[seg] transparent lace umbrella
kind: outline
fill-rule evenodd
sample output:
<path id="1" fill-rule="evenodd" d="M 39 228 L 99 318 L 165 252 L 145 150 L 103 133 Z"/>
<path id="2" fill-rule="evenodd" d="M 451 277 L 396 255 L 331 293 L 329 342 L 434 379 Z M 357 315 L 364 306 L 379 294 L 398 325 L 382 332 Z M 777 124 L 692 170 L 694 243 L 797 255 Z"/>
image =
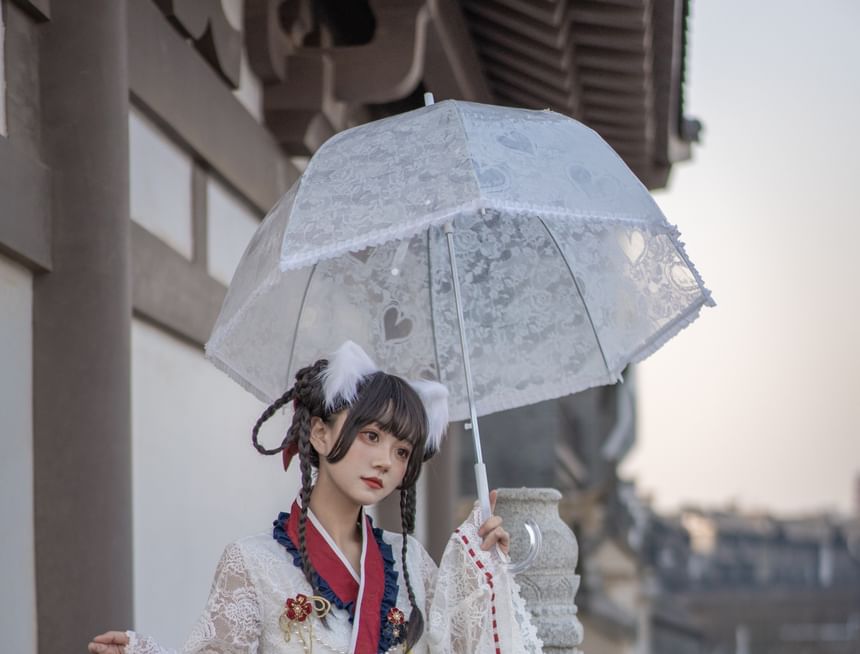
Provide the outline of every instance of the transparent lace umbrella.
<path id="1" fill-rule="evenodd" d="M 206 350 L 209 359 L 267 404 L 287 390 L 298 368 L 331 352 L 348 338 L 358 343 L 386 370 L 408 377 L 439 380 L 449 388 L 451 420 L 471 419 L 480 500 L 486 515 L 490 511 L 477 417 L 616 382 L 627 364 L 642 360 L 697 317 L 702 306 L 714 304 L 677 236 L 647 191 L 619 157 L 593 130 L 561 114 L 453 101 L 431 102 L 426 107 L 343 131 L 327 141 L 311 159 L 303 175 L 270 212 L 251 241 L 236 272 Z"/>

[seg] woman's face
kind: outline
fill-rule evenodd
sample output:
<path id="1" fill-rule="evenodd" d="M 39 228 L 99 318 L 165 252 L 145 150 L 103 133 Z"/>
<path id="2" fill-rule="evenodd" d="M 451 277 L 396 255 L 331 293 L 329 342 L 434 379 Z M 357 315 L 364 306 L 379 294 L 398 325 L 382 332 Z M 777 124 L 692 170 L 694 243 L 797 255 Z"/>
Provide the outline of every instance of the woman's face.
<path id="1" fill-rule="evenodd" d="M 399 487 L 405 475 L 412 450 L 411 444 L 382 429 L 374 422 L 360 428 L 352 444 L 344 457 L 335 463 L 329 463 L 325 458 L 339 438 L 347 413 L 343 411 L 335 416 L 335 420 L 329 425 L 318 419 L 313 419 L 311 441 L 320 456 L 320 474 L 317 484 L 324 479 L 331 482 L 339 492 L 357 504 L 370 505 L 377 503 Z"/>

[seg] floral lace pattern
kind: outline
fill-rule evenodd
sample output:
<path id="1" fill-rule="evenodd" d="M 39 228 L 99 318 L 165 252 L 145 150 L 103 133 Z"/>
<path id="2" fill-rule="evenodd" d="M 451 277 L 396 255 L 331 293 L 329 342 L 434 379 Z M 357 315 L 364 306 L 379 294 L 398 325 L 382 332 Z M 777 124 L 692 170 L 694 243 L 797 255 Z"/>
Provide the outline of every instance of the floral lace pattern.
<path id="1" fill-rule="evenodd" d="M 290 654 L 304 652 L 300 641 L 285 642 L 279 623 L 285 599 L 300 593 L 309 595 L 311 590 L 301 571 L 293 565 L 290 555 L 268 532 L 237 541 L 227 547 L 218 566 L 206 608 L 180 652 L 186 654 Z M 439 569 L 421 545 L 410 537 L 407 557 L 417 603 L 425 615 L 425 635 L 411 651 L 416 654 L 496 654 L 492 636 L 490 602 L 485 579 L 463 548 L 448 546 Z M 512 577 L 502 567 L 494 572 L 497 615 L 513 626 L 505 652 L 540 654 L 540 644 Z M 348 611 L 333 607 L 326 619 L 326 626 L 314 628 L 313 652 L 320 654 L 348 652 L 352 628 Z M 129 631 L 130 643 L 126 649 L 127 654 L 173 654 L 145 635 Z M 401 551 L 402 535 L 384 532 L 385 539 L 396 553 Z M 459 529 L 477 539 L 477 513 Z M 398 590 L 397 606 L 408 610 L 410 603 L 403 585 Z M 400 556 L 395 556 L 395 566 L 402 579 Z M 402 646 L 398 645 L 388 651 L 402 653 Z M 495 566 L 487 554 L 486 566 Z"/>
<path id="2" fill-rule="evenodd" d="M 193 629 L 183 649 L 182 653 L 211 654 L 256 654 L 259 650 L 259 634 L 261 630 L 261 617 L 259 600 L 240 547 L 232 543 L 225 550 L 217 567 L 213 584 L 205 610 Z M 150 638 L 130 631 L 130 642 L 126 649 L 127 654 L 171 654 Z"/>
<path id="3" fill-rule="evenodd" d="M 531 217 L 527 214 L 489 210 L 459 218 L 454 224 L 453 242 L 460 281 L 478 412 L 482 415 L 573 393 L 595 385 L 615 382 L 628 361 L 639 361 L 696 317 L 701 307 L 711 303 L 710 296 L 684 254 L 672 228 L 639 223 L 574 221 L 557 216 Z M 346 339 L 359 343 L 385 370 L 411 378 L 437 379 L 449 387 L 451 420 L 469 417 L 447 239 L 444 229 L 434 226 L 422 234 L 321 261 L 313 266 L 272 276 L 229 322 L 219 320 L 207 349 L 208 356 L 267 403 L 285 391 L 298 367 L 327 354 Z M 233 307 L 232 286 L 224 308 Z"/>
<path id="4" fill-rule="evenodd" d="M 663 218 L 649 194 L 614 151 L 592 130 L 574 120 L 550 111 L 533 111 L 454 101 L 446 101 L 341 132 L 325 143 L 313 157 L 295 189 L 295 199 L 283 245 L 281 265 L 284 270 L 305 266 L 320 260 L 413 235 L 429 227 L 483 207 L 517 211 L 527 209 L 538 215 L 561 211 L 570 216 L 599 216 L 657 223 Z"/>
<path id="5" fill-rule="evenodd" d="M 502 560 L 498 554 L 482 551 L 478 545 L 481 541 L 477 531 L 481 523 L 477 507 L 467 520 L 451 537 L 443 555 L 436 583 L 428 621 L 432 653 L 437 654 L 456 654 L 467 652 L 490 654 L 513 652 L 520 654 L 541 654 L 543 646 L 520 595 L 518 586 L 505 567 L 507 560 Z M 476 611 L 475 607 L 487 607 Z"/>

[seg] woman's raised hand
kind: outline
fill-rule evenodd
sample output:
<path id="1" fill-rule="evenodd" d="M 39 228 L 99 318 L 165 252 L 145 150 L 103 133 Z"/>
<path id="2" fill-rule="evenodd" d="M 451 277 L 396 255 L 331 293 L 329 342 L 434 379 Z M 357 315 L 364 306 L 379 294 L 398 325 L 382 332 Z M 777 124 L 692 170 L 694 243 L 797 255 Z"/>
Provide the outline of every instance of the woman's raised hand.
<path id="1" fill-rule="evenodd" d="M 498 545 L 501 550 L 506 554 L 508 554 L 510 539 L 509 533 L 502 528 L 502 518 L 491 514 L 491 517 L 483 523 L 479 529 L 478 534 L 483 538 L 481 548 L 486 551 L 490 550 L 494 545 Z M 491 512 L 494 511 L 497 494 L 497 490 L 490 491 L 490 500 Z"/>
<path id="2" fill-rule="evenodd" d="M 127 633 L 123 631 L 109 631 L 93 638 L 93 641 L 88 644 L 88 651 L 92 654 L 124 654 L 125 650 L 125 646 L 130 642 Z"/>

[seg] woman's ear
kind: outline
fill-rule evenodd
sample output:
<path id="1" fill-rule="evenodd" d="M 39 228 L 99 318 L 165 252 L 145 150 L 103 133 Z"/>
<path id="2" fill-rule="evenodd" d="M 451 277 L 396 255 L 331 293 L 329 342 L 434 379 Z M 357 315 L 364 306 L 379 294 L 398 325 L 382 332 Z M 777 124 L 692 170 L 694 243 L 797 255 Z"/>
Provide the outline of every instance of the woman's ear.
<path id="1" fill-rule="evenodd" d="M 334 445 L 334 436 L 333 431 L 325 421 L 315 416 L 311 418 L 310 440 L 310 444 L 321 458 L 326 457 L 331 451 Z"/>

